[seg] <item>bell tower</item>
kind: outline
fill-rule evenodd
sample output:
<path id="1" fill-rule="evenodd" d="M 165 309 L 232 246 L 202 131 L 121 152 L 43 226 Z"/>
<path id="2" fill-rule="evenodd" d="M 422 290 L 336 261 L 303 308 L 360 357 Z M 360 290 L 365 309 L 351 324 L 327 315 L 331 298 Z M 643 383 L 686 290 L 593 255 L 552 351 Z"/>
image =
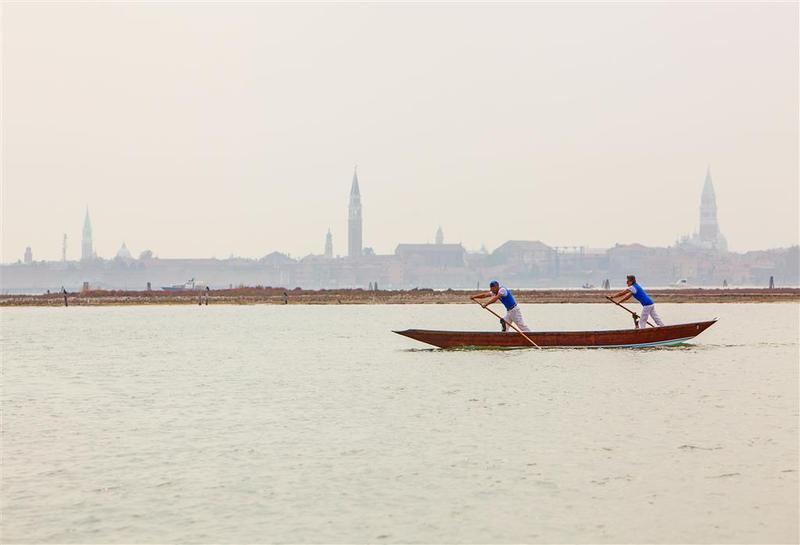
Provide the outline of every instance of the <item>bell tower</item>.
<path id="1" fill-rule="evenodd" d="M 357 166 L 354 171 L 351 187 L 349 201 L 348 230 L 348 257 L 353 258 L 362 256 L 363 249 L 362 232 L 362 208 L 359 184 L 357 174 Z"/>

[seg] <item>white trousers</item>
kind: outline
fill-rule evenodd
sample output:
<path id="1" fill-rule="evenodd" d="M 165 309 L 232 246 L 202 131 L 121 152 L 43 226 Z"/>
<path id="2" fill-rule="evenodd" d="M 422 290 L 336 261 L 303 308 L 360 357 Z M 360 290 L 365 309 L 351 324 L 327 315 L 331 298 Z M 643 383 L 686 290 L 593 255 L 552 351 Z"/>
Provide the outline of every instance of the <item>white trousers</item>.
<path id="1" fill-rule="evenodd" d="M 516 306 L 510 310 L 509 309 L 504 317 L 504 321 L 512 323 L 518 327 L 522 331 L 531 331 L 525 323 L 518 305 Z M 508 331 L 513 331 L 513 328 L 509 327 Z"/>
<path id="2" fill-rule="evenodd" d="M 639 320 L 639 327 L 643 328 L 647 327 L 647 322 L 649 317 L 652 317 L 655 322 L 657 326 L 664 326 L 664 324 L 657 312 L 656 313 L 655 304 L 651 305 L 643 306 L 641 312 Z"/>

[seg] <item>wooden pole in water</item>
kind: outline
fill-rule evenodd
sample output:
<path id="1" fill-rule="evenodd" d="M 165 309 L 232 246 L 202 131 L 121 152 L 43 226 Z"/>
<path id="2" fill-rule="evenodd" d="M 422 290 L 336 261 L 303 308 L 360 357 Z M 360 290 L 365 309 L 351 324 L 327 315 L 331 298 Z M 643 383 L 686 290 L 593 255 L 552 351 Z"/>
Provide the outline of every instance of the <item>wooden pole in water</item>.
<path id="1" fill-rule="evenodd" d="M 606 296 L 606 299 L 610 301 L 628 312 L 633 316 L 635 324 L 636 324 L 638 328 L 639 323 L 639 315 L 629 309 L 620 303 L 614 300 L 610 297 Z M 648 321 L 646 325 L 650 325 L 652 327 L 656 327 Z"/>
<path id="2" fill-rule="evenodd" d="M 493 314 L 503 322 L 508 324 L 527 340 L 534 346 L 538 349 L 542 348 L 538 345 L 524 333 L 512 322 L 507 322 L 500 316 L 491 309 L 487 307 L 484 307 L 481 303 L 474 299 L 472 300 Z"/>

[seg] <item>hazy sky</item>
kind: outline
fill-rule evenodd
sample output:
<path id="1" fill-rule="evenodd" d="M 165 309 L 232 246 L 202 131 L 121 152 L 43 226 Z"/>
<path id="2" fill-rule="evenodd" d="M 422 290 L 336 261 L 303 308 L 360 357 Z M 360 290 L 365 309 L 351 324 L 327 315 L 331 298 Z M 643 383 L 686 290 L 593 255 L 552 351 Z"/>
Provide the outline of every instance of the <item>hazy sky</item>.
<path id="1" fill-rule="evenodd" d="M 70 237 L 68 258 L 78 258 L 85 206 L 91 210 L 97 254 L 111 258 L 124 240 L 135 256 L 149 248 L 161 257 L 260 256 L 277 249 L 298 256 L 322 252 L 328 226 L 333 230 L 335 254 L 346 254 L 347 201 L 354 163 L 358 163 L 364 213 L 364 244 L 390 254 L 398 242 L 432 242 L 439 224 L 447 241 L 492 249 L 507 239 L 537 239 L 552 245 L 612 246 L 616 243 L 673 244 L 678 236 L 697 230 L 701 189 L 707 165 L 711 165 L 723 232 L 736 252 L 798 243 L 798 3 L 776 4 L 322 4 L 4 4 L 2 10 L 3 262 L 16 261 L 30 244 L 36 259 L 60 259 L 62 233 Z"/>

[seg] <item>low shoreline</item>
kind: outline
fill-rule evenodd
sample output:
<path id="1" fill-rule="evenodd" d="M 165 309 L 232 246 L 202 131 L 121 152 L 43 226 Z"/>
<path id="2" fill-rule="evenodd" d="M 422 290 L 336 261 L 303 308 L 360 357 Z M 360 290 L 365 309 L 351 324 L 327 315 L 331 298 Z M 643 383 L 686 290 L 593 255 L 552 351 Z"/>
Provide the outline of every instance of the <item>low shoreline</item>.
<path id="1" fill-rule="evenodd" d="M 225 290 L 172 292 L 158 291 L 88 291 L 77 293 L 67 293 L 67 306 L 183 305 L 214 304 L 239 305 L 264 304 L 282 305 L 373 304 L 470 304 L 469 297 L 477 291 L 457 290 L 436 291 L 425 289 L 386 291 L 348 290 L 284 290 L 280 288 L 240 288 Z M 800 288 L 783 288 L 769 289 L 744 288 L 740 289 L 671 289 L 649 290 L 650 295 L 659 303 L 755 303 L 800 302 Z M 568 303 L 607 303 L 605 297 L 617 291 L 543 289 L 539 290 L 514 290 L 515 297 L 521 303 L 563 304 Z M 22 307 L 65 306 L 64 294 L 55 293 L 40 295 L 0 295 L 0 307 Z"/>

